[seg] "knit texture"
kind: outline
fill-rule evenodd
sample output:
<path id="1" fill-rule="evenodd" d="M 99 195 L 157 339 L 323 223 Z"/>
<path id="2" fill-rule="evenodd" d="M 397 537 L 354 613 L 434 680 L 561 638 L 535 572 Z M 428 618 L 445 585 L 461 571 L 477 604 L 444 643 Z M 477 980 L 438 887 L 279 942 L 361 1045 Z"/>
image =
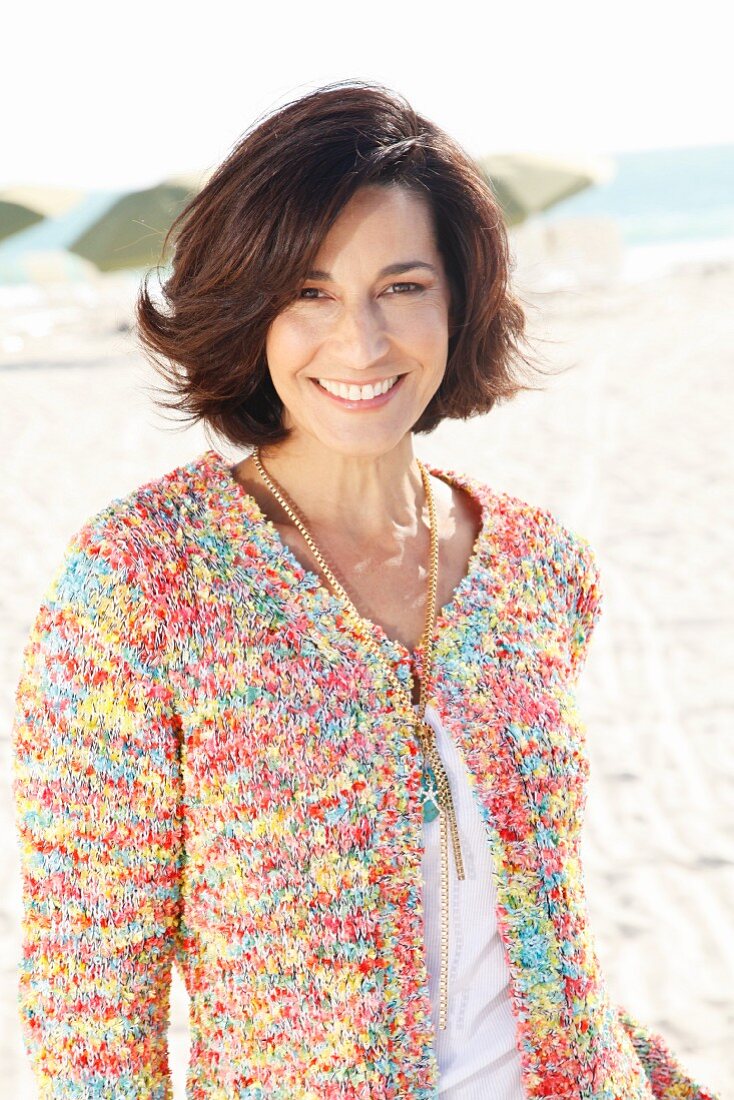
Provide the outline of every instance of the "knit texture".
<path id="1" fill-rule="evenodd" d="M 302 566 L 218 453 L 211 450 L 102 508 L 75 533 L 43 598 L 23 653 L 13 729 L 13 789 L 23 875 L 23 953 L 19 971 L 19 1014 L 41 1099 L 171 1098 L 167 1037 L 171 967 L 177 963 L 190 997 L 191 1052 L 186 1096 L 211 1100 L 433 1100 L 439 1086 L 423 939 L 421 757 L 411 713 L 366 642 L 376 637 L 406 683 L 411 655 L 377 625 L 351 619 L 343 602 Z M 436 621 L 434 705 L 465 760 L 494 859 L 498 927 L 506 950 L 524 1086 L 529 1100 L 715 1100 L 715 1095 L 691 1078 L 662 1040 L 609 999 L 588 920 L 579 851 L 589 763 L 574 690 L 602 604 L 598 570 L 589 543 L 541 509 L 468 476 L 428 465 L 429 471 L 472 494 L 482 505 L 483 523 L 467 573 Z"/>

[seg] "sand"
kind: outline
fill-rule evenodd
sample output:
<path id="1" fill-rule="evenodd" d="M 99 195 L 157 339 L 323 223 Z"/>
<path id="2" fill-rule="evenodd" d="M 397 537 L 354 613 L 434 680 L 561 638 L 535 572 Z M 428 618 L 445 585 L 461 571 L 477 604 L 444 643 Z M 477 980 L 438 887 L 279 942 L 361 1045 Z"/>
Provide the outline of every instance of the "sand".
<path id="1" fill-rule="evenodd" d="M 734 358 L 734 266 L 726 260 L 702 261 L 632 281 L 620 278 L 624 257 L 613 238 L 598 239 L 595 263 L 584 249 L 569 249 L 560 263 L 557 229 L 553 255 L 518 237 L 515 287 L 526 305 L 530 338 L 553 366 L 574 364 L 573 370 L 481 418 L 448 424 L 414 443 L 418 456 L 466 472 L 548 508 L 591 541 L 601 568 L 604 605 L 578 692 L 592 759 L 583 850 L 592 926 L 611 996 L 665 1036 L 692 1073 L 726 1096 L 734 1075 L 734 858 L 732 616 L 734 601 L 731 438 Z M 135 282 L 112 276 L 84 289 L 0 292 L 0 402 L 5 473 L 0 490 L 3 553 L 0 696 L 2 769 L 0 824 L 11 858 L 3 862 L 0 909 L 0 1076 L 7 1096 L 20 1100 L 36 1096 L 17 1021 L 16 969 L 20 951 L 20 883 L 10 795 L 10 723 L 23 643 L 45 585 L 73 531 L 99 507 L 213 445 L 234 458 L 237 452 L 197 428 L 182 430 L 154 409 L 148 387 L 157 383 L 129 331 Z M 185 992 L 177 974 L 173 977 L 170 1046 L 176 1098 L 183 1099 L 188 1045 Z"/>

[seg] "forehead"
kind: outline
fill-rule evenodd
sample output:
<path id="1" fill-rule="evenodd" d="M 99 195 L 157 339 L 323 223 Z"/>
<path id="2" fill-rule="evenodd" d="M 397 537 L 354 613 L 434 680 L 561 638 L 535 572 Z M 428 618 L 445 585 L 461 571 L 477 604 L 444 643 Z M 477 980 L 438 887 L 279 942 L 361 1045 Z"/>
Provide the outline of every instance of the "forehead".
<path id="1" fill-rule="evenodd" d="M 366 185 L 357 190 L 342 210 L 322 242 L 318 255 L 320 261 L 325 261 L 347 251 L 391 252 L 404 246 L 421 247 L 435 257 L 436 251 L 435 233 L 431 206 L 427 198 L 400 184 Z"/>

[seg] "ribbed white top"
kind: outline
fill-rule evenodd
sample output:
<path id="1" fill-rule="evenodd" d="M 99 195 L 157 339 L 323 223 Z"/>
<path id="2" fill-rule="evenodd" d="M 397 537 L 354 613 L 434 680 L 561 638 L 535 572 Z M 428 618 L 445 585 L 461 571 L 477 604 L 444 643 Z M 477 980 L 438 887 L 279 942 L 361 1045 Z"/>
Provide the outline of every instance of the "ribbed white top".
<path id="1" fill-rule="evenodd" d="M 440 931 L 440 841 L 438 816 L 423 825 L 425 851 L 423 861 L 425 931 L 429 980 L 439 1067 L 439 1097 L 443 1100 L 526 1100 L 520 1073 L 520 1055 L 516 1045 L 516 1025 L 509 996 L 509 972 L 505 951 L 496 926 L 496 891 L 492 876 L 492 857 L 484 822 L 481 817 L 463 759 L 442 724 L 437 711 L 429 703 L 425 715 L 436 733 L 439 750 L 448 774 L 456 812 L 466 878 L 458 881 L 449 838 L 450 883 L 449 888 L 450 922 L 448 1010 L 447 1029 L 439 1031 Z"/>

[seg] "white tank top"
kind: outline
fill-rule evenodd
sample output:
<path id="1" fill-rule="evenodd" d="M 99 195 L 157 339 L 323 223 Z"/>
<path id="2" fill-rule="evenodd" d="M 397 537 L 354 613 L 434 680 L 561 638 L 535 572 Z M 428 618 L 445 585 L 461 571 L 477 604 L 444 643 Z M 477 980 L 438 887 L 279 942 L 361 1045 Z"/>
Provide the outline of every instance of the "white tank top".
<path id="1" fill-rule="evenodd" d="M 466 878 L 462 881 L 457 880 L 452 852 L 449 846 L 450 943 L 447 1029 L 439 1030 L 440 932 L 440 841 L 438 816 L 423 825 L 424 928 L 439 1073 L 438 1096 L 443 1100 L 527 1100 L 522 1084 L 516 1026 L 509 995 L 509 971 L 504 949 L 496 924 L 496 891 L 492 876 L 492 857 L 485 826 L 470 785 L 463 759 L 444 727 L 434 706 L 426 706 L 426 718 L 436 732 L 439 750 L 448 774 L 456 812 Z"/>

